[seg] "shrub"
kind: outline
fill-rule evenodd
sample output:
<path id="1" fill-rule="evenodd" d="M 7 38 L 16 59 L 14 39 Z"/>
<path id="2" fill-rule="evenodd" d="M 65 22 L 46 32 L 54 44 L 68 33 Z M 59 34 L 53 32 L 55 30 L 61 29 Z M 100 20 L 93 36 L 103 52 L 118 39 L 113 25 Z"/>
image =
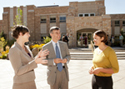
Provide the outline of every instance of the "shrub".
<path id="1" fill-rule="evenodd" d="M 48 37 L 44 37 L 44 42 L 45 44 L 51 41 L 51 38 L 47 36 Z"/>
<path id="2" fill-rule="evenodd" d="M 0 56 L 0 59 L 6 59 L 7 58 L 7 54 L 2 54 L 4 55 Z"/>
<path id="3" fill-rule="evenodd" d="M 10 48 L 14 43 L 16 40 L 14 39 L 10 40 L 9 41 L 8 39 L 7 44 Z"/>
<path id="4" fill-rule="evenodd" d="M 8 50 L 4 51 L 1 52 L 2 56 L 1 54 L 0 59 L 6 59 L 9 52 L 9 48 Z"/>
<path id="5" fill-rule="evenodd" d="M 7 43 L 5 39 L 3 38 L 5 37 L 1 37 L 0 40 L 0 50 L 4 48 L 4 47 Z"/>
<path id="6" fill-rule="evenodd" d="M 41 47 L 46 44 L 39 44 L 41 45 L 36 44 L 35 45 L 31 45 L 30 47 L 31 51 L 33 48 L 38 48 L 39 50 L 43 48 Z"/>

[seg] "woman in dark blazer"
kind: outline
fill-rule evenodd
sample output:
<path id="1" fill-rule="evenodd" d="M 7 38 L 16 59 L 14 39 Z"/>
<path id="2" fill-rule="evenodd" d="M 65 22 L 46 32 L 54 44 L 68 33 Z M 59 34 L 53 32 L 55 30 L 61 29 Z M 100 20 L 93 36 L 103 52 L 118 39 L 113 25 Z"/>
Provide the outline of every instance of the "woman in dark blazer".
<path id="1" fill-rule="evenodd" d="M 47 60 L 42 60 L 46 58 L 44 57 L 50 53 L 47 50 L 43 51 L 41 50 L 35 58 L 33 57 L 32 53 L 29 48 L 29 47 L 24 45 L 26 41 L 27 43 L 29 40 L 30 35 L 29 32 L 28 28 L 24 26 L 16 26 L 13 28 L 12 35 L 16 40 L 16 41 L 12 47 L 11 48 L 9 52 L 9 58 L 15 73 L 13 81 L 13 88 L 11 89 L 36 89 L 36 86 L 34 81 L 35 79 L 35 75 L 34 70 L 37 66 L 37 64 L 46 64 L 47 62 Z"/>

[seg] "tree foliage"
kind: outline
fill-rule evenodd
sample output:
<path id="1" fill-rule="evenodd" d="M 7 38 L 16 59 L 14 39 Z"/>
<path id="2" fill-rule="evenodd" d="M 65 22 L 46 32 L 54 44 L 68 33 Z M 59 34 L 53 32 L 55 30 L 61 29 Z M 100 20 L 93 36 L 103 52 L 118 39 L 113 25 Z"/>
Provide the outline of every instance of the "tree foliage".
<path id="1" fill-rule="evenodd" d="M 23 25 L 22 20 L 22 11 L 19 7 L 18 10 L 16 17 L 15 15 L 15 23 L 12 24 L 16 25 Z"/>

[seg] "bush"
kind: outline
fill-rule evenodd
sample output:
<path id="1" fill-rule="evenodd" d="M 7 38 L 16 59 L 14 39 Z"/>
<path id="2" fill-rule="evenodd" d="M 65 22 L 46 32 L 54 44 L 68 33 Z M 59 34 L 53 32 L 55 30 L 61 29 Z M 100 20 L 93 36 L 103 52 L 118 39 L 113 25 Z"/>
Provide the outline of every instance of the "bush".
<path id="1" fill-rule="evenodd" d="M 38 48 L 39 50 L 43 48 L 41 47 L 46 44 L 39 44 L 41 45 L 36 44 L 35 45 L 31 45 L 30 47 L 31 51 L 33 48 Z"/>
<path id="2" fill-rule="evenodd" d="M 3 38 L 5 37 L 1 37 L 0 40 L 0 47 L 2 47 L 3 48 L 7 43 L 5 39 Z"/>
<path id="3" fill-rule="evenodd" d="M 2 54 L 4 55 L 0 56 L 0 59 L 6 59 L 7 58 L 7 54 Z"/>
<path id="4" fill-rule="evenodd" d="M 51 41 L 51 38 L 47 36 L 48 37 L 44 37 L 44 42 L 45 44 Z"/>
<path id="5" fill-rule="evenodd" d="M 0 34 L 0 38 L 4 37 L 6 40 L 6 37 L 4 33 L 4 32 L 3 30 Z"/>
<path id="6" fill-rule="evenodd" d="M 16 40 L 14 39 L 10 40 L 9 41 L 8 39 L 7 44 L 10 48 L 14 43 Z"/>
<path id="7" fill-rule="evenodd" d="M 6 59 L 9 52 L 9 48 L 8 50 L 4 51 L 1 52 L 2 56 L 1 54 L 0 59 Z"/>

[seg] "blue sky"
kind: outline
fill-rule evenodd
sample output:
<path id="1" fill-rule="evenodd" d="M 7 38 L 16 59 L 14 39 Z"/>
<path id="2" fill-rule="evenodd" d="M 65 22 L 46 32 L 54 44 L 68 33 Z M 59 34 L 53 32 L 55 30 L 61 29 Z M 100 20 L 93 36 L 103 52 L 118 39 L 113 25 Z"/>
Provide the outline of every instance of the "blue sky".
<path id="1" fill-rule="evenodd" d="M 76 0 L 0 0 L 0 21 L 2 19 L 3 7 L 7 7 L 20 6 L 22 5 L 23 6 L 29 5 L 42 6 L 54 5 L 55 2 L 55 5 L 64 6 L 68 6 L 69 5 L 69 1 L 70 2 L 78 1 Z M 106 14 L 125 14 L 125 0 L 105 0 L 106 12 Z M 80 2 L 89 1 L 96 1 L 94 0 L 78 0 Z"/>

